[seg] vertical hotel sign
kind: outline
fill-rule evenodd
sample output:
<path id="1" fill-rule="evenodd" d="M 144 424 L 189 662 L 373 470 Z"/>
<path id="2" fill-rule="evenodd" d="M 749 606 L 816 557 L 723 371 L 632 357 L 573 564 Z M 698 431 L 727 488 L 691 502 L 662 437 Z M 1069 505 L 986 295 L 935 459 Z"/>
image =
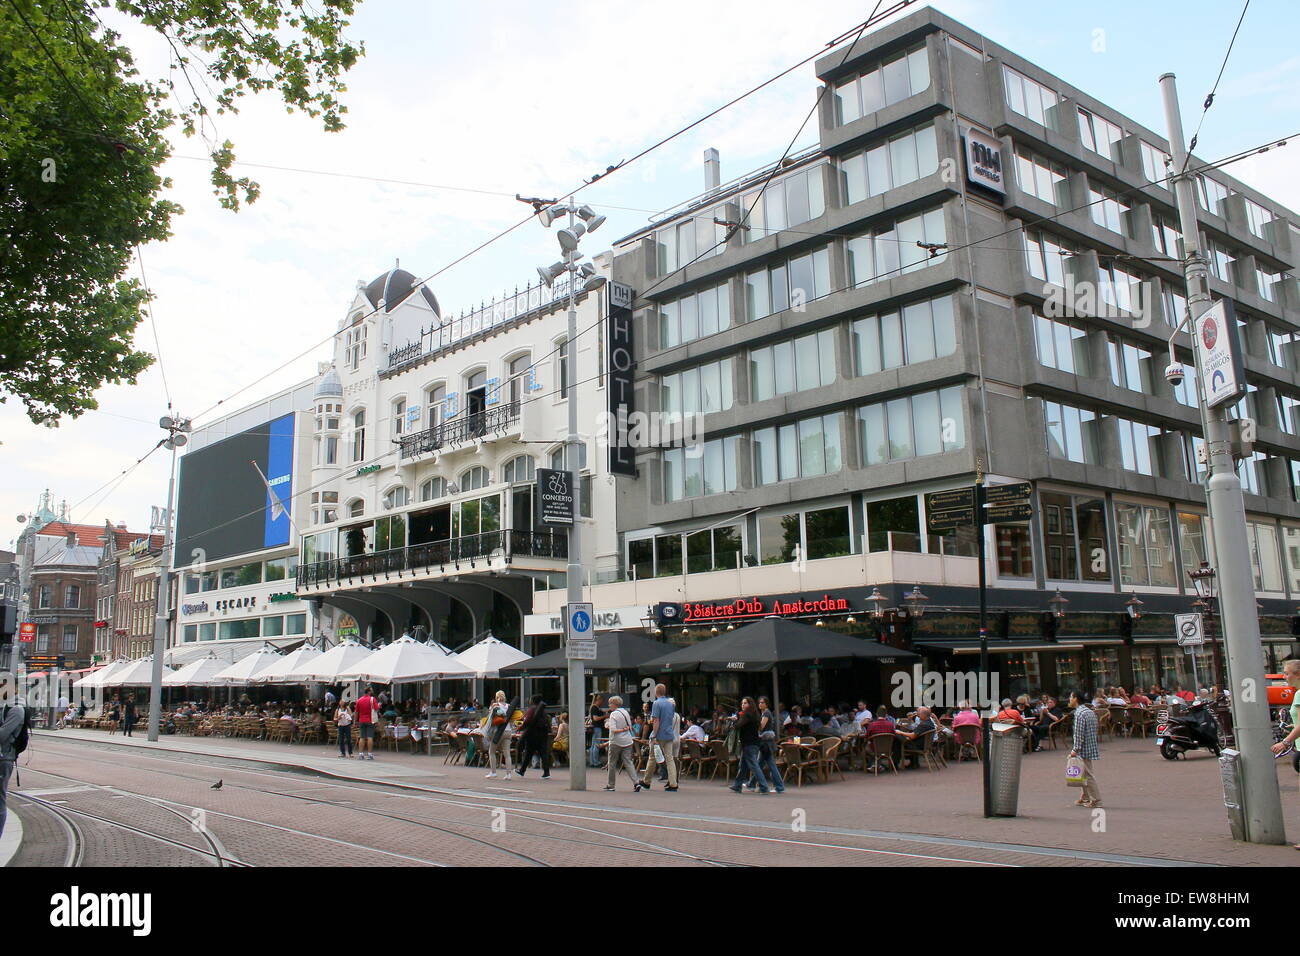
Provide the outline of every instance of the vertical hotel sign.
<path id="1" fill-rule="evenodd" d="M 629 435 L 629 419 L 633 409 L 633 390 L 634 380 L 632 308 L 633 290 L 628 286 L 611 282 L 609 286 L 607 401 L 608 468 L 611 474 L 636 477 L 635 454 Z"/>

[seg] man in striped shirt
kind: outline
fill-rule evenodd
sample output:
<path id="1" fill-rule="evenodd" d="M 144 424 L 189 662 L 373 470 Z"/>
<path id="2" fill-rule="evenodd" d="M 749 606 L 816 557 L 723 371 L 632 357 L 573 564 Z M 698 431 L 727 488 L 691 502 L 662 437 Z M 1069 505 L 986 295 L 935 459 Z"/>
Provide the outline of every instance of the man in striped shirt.
<path id="1" fill-rule="evenodd" d="M 1095 714 L 1086 704 L 1078 691 L 1071 691 L 1070 706 L 1074 712 L 1073 737 L 1073 748 L 1070 756 L 1078 756 L 1083 762 L 1085 773 L 1085 779 L 1080 798 L 1076 801 L 1076 805 L 1092 808 L 1102 807 L 1101 798 L 1095 775 L 1095 761 L 1100 759 L 1098 740 L 1098 722 Z"/>

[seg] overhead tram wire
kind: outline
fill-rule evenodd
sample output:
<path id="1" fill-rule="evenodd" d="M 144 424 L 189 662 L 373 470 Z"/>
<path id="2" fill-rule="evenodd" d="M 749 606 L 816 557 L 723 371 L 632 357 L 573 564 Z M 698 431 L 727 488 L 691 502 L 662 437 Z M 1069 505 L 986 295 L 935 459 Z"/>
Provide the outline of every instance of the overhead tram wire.
<path id="1" fill-rule="evenodd" d="M 152 294 L 149 286 L 140 245 L 136 243 L 135 248 L 136 257 L 139 265 L 142 283 L 146 294 L 146 308 L 155 341 L 155 347 L 157 351 L 158 367 L 162 380 L 169 413 L 174 408 L 166 374 L 159 336 L 152 308 Z"/>
<path id="2" fill-rule="evenodd" d="M 1197 146 L 1200 132 L 1209 110 L 1213 104 L 1217 89 L 1224 73 L 1237 36 L 1249 6 L 1250 0 L 1245 0 L 1241 14 L 1232 35 L 1217 76 L 1210 92 L 1205 99 L 1196 129 L 1187 146 L 1186 154 L 1181 172 L 1185 172 L 1193 151 Z"/>
<path id="3" fill-rule="evenodd" d="M 667 136 L 587 180 L 583 184 L 562 194 L 570 199 L 594 184 L 627 167 L 654 151 L 818 58 L 828 48 L 836 46 L 855 34 L 861 35 L 867 28 L 916 2 L 916 0 L 898 0 L 887 10 L 846 31 L 823 45 L 820 49 Z M 536 209 L 532 214 L 481 243 L 429 275 L 412 284 L 411 293 L 462 262 L 532 221 L 539 214 Z M 238 395 L 337 337 L 344 330 L 339 330 L 315 343 L 308 349 L 191 417 L 196 421 Z M 378 313 L 377 307 L 362 316 L 366 319 Z M 436 331 L 454 323 L 445 322 Z"/>

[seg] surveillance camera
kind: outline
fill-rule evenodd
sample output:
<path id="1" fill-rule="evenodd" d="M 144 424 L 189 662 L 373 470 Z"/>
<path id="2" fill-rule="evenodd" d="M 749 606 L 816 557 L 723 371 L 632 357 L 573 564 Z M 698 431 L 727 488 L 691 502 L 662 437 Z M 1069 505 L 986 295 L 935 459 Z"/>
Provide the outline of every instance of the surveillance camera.
<path id="1" fill-rule="evenodd" d="M 1176 387 L 1182 384 L 1184 380 L 1186 372 L 1185 367 L 1180 363 L 1174 363 L 1167 366 L 1164 374 L 1169 383 Z"/>

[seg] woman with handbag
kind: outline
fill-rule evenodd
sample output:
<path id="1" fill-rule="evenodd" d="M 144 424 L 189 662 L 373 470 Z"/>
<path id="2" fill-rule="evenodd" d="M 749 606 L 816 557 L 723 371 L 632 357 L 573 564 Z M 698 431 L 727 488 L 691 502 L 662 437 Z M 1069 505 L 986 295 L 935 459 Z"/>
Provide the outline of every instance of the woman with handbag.
<path id="1" fill-rule="evenodd" d="M 513 707 L 507 703 L 505 692 L 498 690 L 495 695 L 493 703 L 489 709 L 483 732 L 484 744 L 488 751 L 490 771 L 484 776 L 488 778 L 496 778 L 498 766 L 504 766 L 504 777 L 509 778 L 512 772 L 511 746 L 515 729 L 513 721 Z"/>

